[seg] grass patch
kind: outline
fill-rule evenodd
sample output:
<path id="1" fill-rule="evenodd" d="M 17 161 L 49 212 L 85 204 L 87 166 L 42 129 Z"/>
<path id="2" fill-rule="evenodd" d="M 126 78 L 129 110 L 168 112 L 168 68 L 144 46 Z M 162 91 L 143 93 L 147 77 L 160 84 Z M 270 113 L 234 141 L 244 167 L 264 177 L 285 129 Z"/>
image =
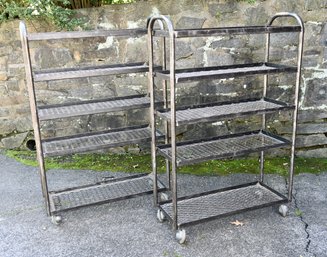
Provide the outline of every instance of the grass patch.
<path id="1" fill-rule="evenodd" d="M 84 170 L 107 171 L 144 172 L 148 172 L 152 170 L 151 165 L 151 154 L 140 155 L 134 154 L 78 154 L 64 157 L 46 158 L 46 169 L 73 169 Z M 222 175 L 227 175 L 235 173 L 249 173 L 247 174 L 259 173 L 259 163 L 258 159 L 252 158 L 246 158 L 244 159 L 222 160 L 215 160 L 193 165 L 190 165 L 179 168 L 179 172 L 185 174 L 189 174 L 205 176 Z M 295 173 L 317 173 L 327 171 L 327 159 L 311 158 L 302 158 L 298 157 L 295 161 Z M 289 163 L 289 158 L 283 157 L 276 157 L 274 158 L 267 158 L 265 162 L 265 173 L 272 174 L 276 174 L 284 176 L 288 175 Z M 26 165 L 37 166 L 36 156 L 35 152 L 27 151 L 21 151 L 7 150 L 6 155 Z M 159 172 L 165 172 L 165 160 L 159 156 L 157 164 Z"/>
<path id="2" fill-rule="evenodd" d="M 300 209 L 296 209 L 295 211 L 295 215 L 299 217 L 302 216 L 303 213 L 302 212 Z"/>

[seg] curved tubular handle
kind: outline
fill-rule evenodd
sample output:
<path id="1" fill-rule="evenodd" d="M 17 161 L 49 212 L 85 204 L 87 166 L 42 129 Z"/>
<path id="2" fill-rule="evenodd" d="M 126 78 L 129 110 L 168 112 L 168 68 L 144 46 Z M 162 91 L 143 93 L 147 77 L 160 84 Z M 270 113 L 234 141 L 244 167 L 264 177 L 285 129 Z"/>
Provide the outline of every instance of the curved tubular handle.
<path id="1" fill-rule="evenodd" d="M 146 26 L 147 30 L 149 27 L 150 21 L 155 18 L 159 16 L 151 16 L 147 18 Z M 160 19 L 155 20 L 158 21 L 161 31 L 162 30 L 164 29 L 164 24 L 162 20 Z M 160 15 L 164 17 L 166 16 Z M 153 29 L 153 25 L 152 28 L 150 29 Z"/>
<path id="2" fill-rule="evenodd" d="M 169 70 L 170 76 L 169 80 L 170 88 L 170 97 L 171 119 L 170 124 L 171 142 L 171 172 L 172 191 L 173 213 L 173 220 L 172 225 L 174 230 L 178 229 L 177 228 L 177 176 L 176 171 L 177 167 L 176 158 L 176 119 L 175 92 L 175 38 L 174 29 L 172 23 L 168 17 L 161 15 L 151 17 L 148 23 L 148 35 L 149 59 L 149 83 L 151 98 L 150 105 L 151 103 L 151 131 L 152 137 L 151 150 L 153 158 L 153 171 L 155 179 L 156 180 L 156 162 L 154 161 L 156 156 L 155 133 L 155 126 L 154 99 L 154 92 L 153 69 L 153 32 L 154 24 L 158 21 L 164 27 L 168 30 L 169 38 L 169 53 L 170 57 L 169 64 Z M 154 180 L 154 193 L 155 203 L 157 203 L 157 186 Z"/>
<path id="3" fill-rule="evenodd" d="M 290 201 L 292 200 L 293 180 L 294 171 L 295 153 L 296 134 L 297 130 L 297 121 L 299 102 L 299 93 L 301 77 L 301 72 L 303 52 L 304 36 L 304 25 L 303 21 L 300 16 L 294 13 L 285 12 L 281 12 L 272 17 L 268 25 L 271 25 L 277 18 L 282 17 L 293 17 L 301 27 L 301 30 L 299 34 L 298 56 L 297 65 L 296 85 L 295 88 L 295 96 L 294 103 L 295 107 L 293 117 L 293 124 L 291 146 L 290 171 L 289 172 L 288 195 L 288 200 Z"/>
<path id="4" fill-rule="evenodd" d="M 272 25 L 273 21 L 280 17 L 293 17 L 297 21 L 301 28 L 301 31 L 304 32 L 304 25 L 303 21 L 301 17 L 295 13 L 285 12 L 279 12 L 281 13 L 276 13 L 271 19 L 268 24 L 268 26 Z"/>
<path id="5" fill-rule="evenodd" d="M 162 43 L 161 50 L 161 59 L 162 69 L 163 71 L 167 70 L 167 59 L 166 38 L 162 36 L 161 43 Z M 168 108 L 168 96 L 167 98 L 168 93 L 167 86 L 167 82 L 166 80 L 162 80 L 163 98 L 163 106 L 165 109 Z M 171 190 L 171 179 L 170 164 L 169 160 L 166 159 L 166 172 L 168 183 L 168 189 Z M 168 135 L 169 131 L 169 125 L 167 121 L 164 123 L 165 135 L 165 144 L 169 144 L 169 139 Z M 163 20 L 159 19 L 157 19 L 158 25 L 159 23 L 160 30 L 164 30 L 165 26 Z M 150 89 L 149 87 L 154 85 L 154 83 L 148 83 L 148 96 L 150 93 Z M 148 29 L 149 25 L 151 17 L 148 17 L 147 22 L 147 27 Z M 153 47 L 149 45 L 149 49 L 151 49 L 151 52 Z M 152 37 L 151 39 L 151 43 L 150 41 L 149 44 L 152 44 Z M 153 51 L 151 57 L 153 61 L 152 55 L 153 57 Z M 149 39 L 151 35 L 148 35 Z M 155 203 L 157 203 L 157 200 L 155 200 Z M 156 196 L 155 194 L 155 199 L 157 199 Z"/>
<path id="6" fill-rule="evenodd" d="M 148 30 L 148 34 L 149 32 L 150 34 L 153 29 L 154 25 L 156 21 L 160 21 L 160 24 L 163 26 L 163 24 L 165 24 L 169 32 L 169 36 L 172 37 L 173 37 L 173 33 L 174 29 L 172 23 L 169 18 L 163 15 L 159 15 L 155 16 L 150 17 L 147 22 Z M 164 27 L 161 27 L 162 30 L 163 28 Z"/>

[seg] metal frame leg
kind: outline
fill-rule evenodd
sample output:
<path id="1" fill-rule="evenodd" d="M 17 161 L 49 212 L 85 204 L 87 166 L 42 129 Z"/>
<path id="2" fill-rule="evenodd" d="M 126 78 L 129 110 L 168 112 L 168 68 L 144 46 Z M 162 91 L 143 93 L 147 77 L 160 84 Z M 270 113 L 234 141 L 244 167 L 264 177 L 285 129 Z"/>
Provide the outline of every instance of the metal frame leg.
<path id="1" fill-rule="evenodd" d="M 304 32 L 304 24 L 302 20 L 298 15 L 294 13 L 282 12 L 283 13 L 278 13 L 274 16 L 272 18 L 268 24 L 270 27 L 274 21 L 276 19 L 280 17 L 291 17 L 295 19 L 300 26 L 301 30 L 299 34 L 297 64 L 296 82 L 295 89 L 295 95 L 294 104 L 295 108 L 293 114 L 293 124 L 292 131 L 291 148 L 290 167 L 289 172 L 288 195 L 288 199 L 290 203 L 292 200 L 293 183 L 294 171 L 295 154 L 297 125 L 298 114 L 299 102 L 299 93 L 301 78 L 301 72 L 303 52 Z"/>
<path id="2" fill-rule="evenodd" d="M 171 21 L 167 17 L 160 15 L 151 18 L 148 24 L 148 42 L 150 54 L 149 67 L 150 65 L 149 74 L 149 80 L 151 95 L 152 95 L 151 100 L 151 117 L 152 133 L 154 137 L 155 135 L 153 129 L 154 129 L 155 123 L 154 102 L 153 101 L 154 97 L 153 66 L 153 37 L 152 33 L 154 25 L 156 21 L 160 21 L 165 24 L 169 32 L 170 63 L 169 62 L 170 78 L 169 82 L 170 88 L 170 103 L 171 113 L 170 132 L 172 157 L 171 164 L 171 185 L 173 208 L 173 222 L 172 226 L 174 230 L 177 230 L 177 220 L 178 216 L 177 211 L 177 178 L 176 147 L 176 120 L 175 93 L 175 38 L 173 32 L 173 27 Z M 155 147 L 155 143 L 152 143 L 152 155 L 156 158 Z M 158 203 L 157 192 L 154 192 L 155 202 Z M 153 190 L 157 191 L 157 187 Z M 154 176 L 157 176 L 156 172 Z"/>
<path id="3" fill-rule="evenodd" d="M 38 117 L 36 101 L 36 97 L 33 80 L 30 54 L 28 46 L 27 33 L 26 27 L 24 23 L 20 21 L 20 33 L 23 52 L 23 56 L 25 64 L 25 68 L 26 76 L 27 86 L 29 97 L 29 101 L 31 110 L 31 114 L 33 126 L 35 142 L 36 142 L 37 157 L 40 169 L 39 173 L 41 181 L 42 193 L 45 200 L 47 215 L 51 215 L 50 205 L 49 201 L 49 197 L 47 181 L 45 165 L 44 161 L 43 152 L 41 141 L 40 125 Z"/>

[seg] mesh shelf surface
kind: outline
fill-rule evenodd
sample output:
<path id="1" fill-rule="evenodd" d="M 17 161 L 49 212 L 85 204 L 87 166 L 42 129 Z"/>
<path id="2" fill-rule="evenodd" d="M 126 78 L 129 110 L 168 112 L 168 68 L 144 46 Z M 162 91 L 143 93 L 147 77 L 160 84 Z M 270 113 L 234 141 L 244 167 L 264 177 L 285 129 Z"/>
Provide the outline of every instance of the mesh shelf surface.
<path id="1" fill-rule="evenodd" d="M 40 120 L 47 120 L 61 118 L 72 117 L 81 115 L 85 115 L 116 111 L 123 110 L 148 107 L 150 105 L 149 98 L 143 95 L 137 96 L 121 98 L 117 99 L 107 99 L 95 101 L 85 101 L 83 102 L 70 104 L 39 107 L 38 113 Z"/>
<path id="2" fill-rule="evenodd" d="M 142 127 L 138 128 L 131 128 L 124 130 L 91 133 L 82 135 L 78 135 L 70 137 L 55 138 L 48 140 L 43 140 L 42 144 L 43 150 L 45 156 L 57 156 L 75 153 L 78 153 L 103 149 L 113 147 L 126 145 L 136 143 L 149 141 L 151 138 L 151 132 L 149 127 Z M 162 135 L 156 134 L 160 137 Z"/>
<path id="3" fill-rule="evenodd" d="M 175 70 L 175 78 L 176 82 L 182 82 L 200 79 L 219 78 L 228 78 L 232 77 L 249 75 L 260 74 L 268 74 L 286 72 L 296 72 L 297 68 L 295 67 L 276 64 L 268 63 L 254 63 L 252 64 L 246 64 L 223 66 L 208 67 L 189 69 L 185 69 Z M 170 73 L 169 69 L 164 71 L 157 71 L 156 76 L 162 79 L 168 80 L 170 77 Z"/>
<path id="4" fill-rule="evenodd" d="M 127 177 L 123 180 L 120 180 L 116 182 L 108 182 L 101 184 L 91 185 L 86 187 L 73 189 L 56 193 L 51 191 L 50 196 L 51 213 L 54 213 L 66 210 L 74 209 L 79 207 L 111 202 L 130 198 L 139 195 L 149 194 L 153 192 L 153 184 L 152 179 L 148 174 L 147 176 L 135 177 L 131 178 Z M 164 186 L 158 182 L 159 190 L 163 190 Z"/>
<path id="5" fill-rule="evenodd" d="M 81 67 L 75 68 L 55 69 L 51 70 L 35 71 L 33 77 L 35 82 L 46 81 L 65 79 L 74 78 L 81 78 L 86 77 L 99 76 L 119 74 L 127 73 L 146 72 L 148 71 L 148 66 L 144 63 L 133 63 L 129 64 L 105 65 L 101 66 Z"/>
<path id="6" fill-rule="evenodd" d="M 249 132 L 245 134 L 241 134 L 216 138 L 209 141 L 181 143 L 177 144 L 176 157 L 177 165 L 179 166 L 196 163 L 208 160 L 230 157 L 241 155 L 264 150 L 272 148 L 279 147 L 289 144 L 290 143 L 286 140 L 265 132 Z M 168 145 L 158 146 L 158 150 L 162 155 L 171 160 L 171 147 Z"/>
<path id="7" fill-rule="evenodd" d="M 231 214 L 246 210 L 255 209 L 268 206 L 287 201 L 287 199 L 279 194 L 278 194 L 271 189 L 258 183 L 229 190 L 212 193 L 182 200 L 178 200 L 177 210 L 178 214 L 178 220 L 177 222 L 179 226 L 194 223 L 208 219 Z M 170 220 L 172 219 L 172 203 L 167 203 L 160 206 L 163 211 L 169 216 Z"/>
<path id="8" fill-rule="evenodd" d="M 190 124 L 200 122 L 211 121 L 215 120 L 219 118 L 234 117 L 240 116 L 248 114 L 258 114 L 272 112 L 285 109 L 293 108 L 285 103 L 273 101 L 269 99 L 259 99 L 261 100 L 244 101 L 244 102 L 225 104 L 221 104 L 214 106 L 207 106 L 203 107 L 180 110 L 176 111 L 176 125 Z M 165 119 L 170 120 L 171 116 L 171 112 L 169 111 L 167 112 L 158 112 L 159 116 Z"/>
<path id="9" fill-rule="evenodd" d="M 28 40 L 34 41 L 41 40 L 47 40 L 70 39 L 76 39 L 92 37 L 107 37 L 111 36 L 120 37 L 135 37 L 142 36 L 147 34 L 147 30 L 145 29 L 121 29 L 119 30 L 102 30 L 80 31 L 76 31 L 58 32 L 54 32 L 34 33 L 27 34 Z"/>
<path id="10" fill-rule="evenodd" d="M 301 31 L 301 26 L 247 26 L 245 27 L 234 27 L 214 28 L 210 28 L 188 29 L 178 29 L 174 30 L 174 35 L 176 38 L 191 37 L 216 36 L 227 34 L 252 34 L 269 33 L 292 32 L 297 32 Z M 160 30 L 155 30 L 154 33 L 155 36 L 163 36 L 168 37 L 170 32 L 166 31 Z"/>

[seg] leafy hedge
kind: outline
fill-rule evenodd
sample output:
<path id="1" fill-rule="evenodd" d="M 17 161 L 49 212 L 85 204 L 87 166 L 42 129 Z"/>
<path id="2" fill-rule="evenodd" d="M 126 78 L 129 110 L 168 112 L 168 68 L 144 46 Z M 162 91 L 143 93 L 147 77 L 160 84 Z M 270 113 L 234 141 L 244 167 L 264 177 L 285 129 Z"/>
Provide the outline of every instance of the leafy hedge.
<path id="1" fill-rule="evenodd" d="M 37 18 L 45 19 L 49 21 L 55 25 L 60 29 L 64 29 L 71 30 L 79 26 L 84 26 L 84 21 L 80 18 L 76 18 L 74 9 L 95 7 L 108 4 L 113 4 L 130 3 L 136 0 L 0 0 L 0 23 L 4 22 L 8 20 L 19 19 L 39 19 Z"/>

